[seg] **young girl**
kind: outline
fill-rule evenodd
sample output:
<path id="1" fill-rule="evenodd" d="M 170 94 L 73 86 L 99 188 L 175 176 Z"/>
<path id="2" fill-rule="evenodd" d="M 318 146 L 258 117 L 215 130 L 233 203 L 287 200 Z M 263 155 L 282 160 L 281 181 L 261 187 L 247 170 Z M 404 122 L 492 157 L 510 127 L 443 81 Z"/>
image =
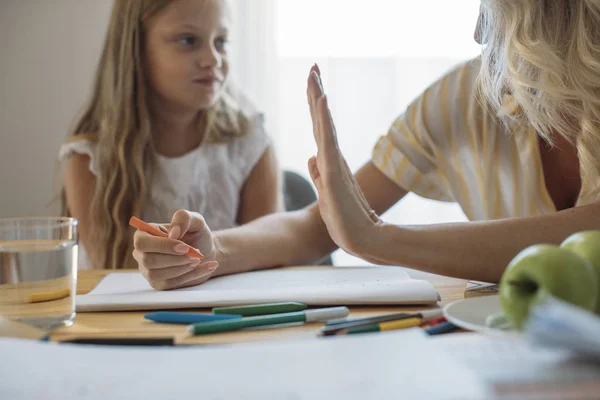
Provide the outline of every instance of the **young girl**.
<path id="1" fill-rule="evenodd" d="M 227 53 L 230 16 L 224 0 L 115 0 L 108 31 L 89 103 L 60 151 L 60 158 L 67 160 L 63 197 L 64 211 L 79 220 L 81 245 L 80 268 L 125 268 L 138 267 L 132 257 L 132 231 L 128 226 L 129 217 L 137 216 L 150 221 L 168 221 L 177 209 L 188 209 L 202 213 L 209 225 L 218 229 L 230 228 L 279 210 L 282 206 L 279 174 L 272 147 L 264 131 L 262 118 L 232 89 L 228 79 L 229 67 Z M 204 263 L 182 256 L 168 265 L 171 269 L 163 276 L 174 277 L 193 271 L 204 275 L 217 267 L 215 262 Z M 184 235 L 171 232 L 171 237 L 178 239 Z M 146 259 L 162 257 L 158 255 L 145 255 Z"/>
<path id="2" fill-rule="evenodd" d="M 284 264 L 310 263 L 338 247 L 377 264 L 403 265 L 449 276 L 494 282 L 500 279 L 508 263 L 520 250 L 534 243 L 559 243 L 573 232 L 600 228 L 600 0 L 483 0 L 478 39 L 485 45 L 481 59 L 465 63 L 436 82 L 411 104 L 375 146 L 371 161 L 352 176 L 337 145 L 336 134 L 317 69 L 312 70 L 308 84 L 308 95 L 318 153 L 309 163 L 309 169 L 319 192 L 319 203 L 301 212 L 267 216 L 243 227 L 212 233 L 195 213 L 179 216 L 177 222 L 199 238 L 189 244 L 214 249 L 210 257 L 221 262 L 218 274 L 231 273 Z M 438 200 L 458 202 L 472 222 L 408 227 L 383 222 L 377 217 L 410 191 Z M 169 243 L 168 239 L 153 240 L 146 234 L 136 232 L 136 251 L 143 253 L 157 249 L 160 243 Z M 154 287 L 167 289 L 185 284 L 175 279 L 150 281 Z M 139 264 L 142 271 L 160 268 L 166 258 Z"/>

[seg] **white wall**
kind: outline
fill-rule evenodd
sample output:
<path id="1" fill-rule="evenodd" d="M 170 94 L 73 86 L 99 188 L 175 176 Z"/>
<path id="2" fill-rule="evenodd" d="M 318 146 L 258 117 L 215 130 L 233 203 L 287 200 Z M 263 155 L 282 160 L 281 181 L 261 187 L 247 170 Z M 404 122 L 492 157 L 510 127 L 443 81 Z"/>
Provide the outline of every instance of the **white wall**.
<path id="1" fill-rule="evenodd" d="M 56 212 L 56 207 L 50 210 L 46 206 L 58 192 L 60 179 L 56 157 L 59 148 L 67 133 L 73 117 L 85 101 L 102 44 L 111 7 L 111 0 L 0 0 L 0 217 L 31 215 L 47 215 Z"/>
<path id="2" fill-rule="evenodd" d="M 48 209 L 47 205 L 59 192 L 62 178 L 55 158 L 74 117 L 86 100 L 107 27 L 112 0 L 0 0 L 0 217 L 32 215 L 47 215 L 57 212 L 58 201 Z M 262 13 L 273 0 L 252 0 L 252 9 L 244 2 L 230 1 L 236 21 L 233 34 L 233 62 L 241 65 L 233 69 L 234 81 L 265 109 L 272 99 L 264 99 L 264 93 L 255 87 L 260 79 L 258 71 L 266 75 L 263 57 L 252 57 L 265 51 L 252 54 L 238 53 L 235 47 L 243 47 L 253 41 L 263 43 L 264 35 L 260 21 L 266 17 Z"/>

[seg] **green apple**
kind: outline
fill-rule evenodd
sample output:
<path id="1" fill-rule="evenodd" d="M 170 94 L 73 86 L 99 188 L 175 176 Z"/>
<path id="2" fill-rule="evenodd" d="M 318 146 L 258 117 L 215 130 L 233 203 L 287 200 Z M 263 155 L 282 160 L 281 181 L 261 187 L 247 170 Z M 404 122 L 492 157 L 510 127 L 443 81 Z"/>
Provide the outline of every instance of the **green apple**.
<path id="1" fill-rule="evenodd" d="M 600 290 L 600 230 L 592 230 L 588 231 L 583 231 L 573 234 L 563 241 L 560 247 L 569 249 L 588 261 L 594 268 L 596 273 L 596 277 L 598 284 L 598 290 Z M 600 293 L 594 310 L 596 314 L 600 315 Z"/>
<path id="2" fill-rule="evenodd" d="M 585 260 L 572 251 L 555 245 L 545 244 L 538 244 L 526 248 L 516 255 L 506 269 L 501 279 L 499 293 L 501 306 L 511 324 L 518 329 L 522 329 L 529 315 L 530 307 L 547 296 L 551 295 L 588 310 L 593 310 L 596 305 L 598 294 L 597 281 L 594 269 L 589 262 Z"/>

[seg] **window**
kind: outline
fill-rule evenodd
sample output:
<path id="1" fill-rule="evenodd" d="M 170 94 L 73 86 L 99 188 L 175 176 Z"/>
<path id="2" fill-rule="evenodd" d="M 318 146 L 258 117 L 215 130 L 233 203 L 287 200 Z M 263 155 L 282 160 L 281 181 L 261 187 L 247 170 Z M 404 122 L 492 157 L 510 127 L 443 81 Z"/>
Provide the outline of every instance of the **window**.
<path id="1" fill-rule="evenodd" d="M 305 94 L 307 75 L 311 65 L 317 61 L 321 69 L 338 131 L 340 144 L 351 168 L 355 170 L 369 160 L 372 149 L 378 138 L 386 133 L 393 120 L 402 113 L 409 103 L 429 85 L 456 64 L 478 55 L 481 50 L 472 38 L 479 8 L 479 0 L 429 0 L 423 1 L 401 0 L 254 0 L 248 5 L 242 0 L 236 14 L 254 34 L 247 32 L 239 37 L 253 37 L 252 41 L 246 40 L 244 54 L 238 61 L 244 61 L 246 70 L 240 73 L 242 85 L 266 112 L 268 127 L 273 135 L 282 167 L 308 175 L 306 165 L 308 158 L 316 152 Z M 459 206 L 423 199 L 415 195 L 409 195 L 384 215 L 383 219 L 399 224 L 423 224 L 467 220 Z M 367 263 L 338 251 L 334 256 L 337 265 L 363 265 Z"/>

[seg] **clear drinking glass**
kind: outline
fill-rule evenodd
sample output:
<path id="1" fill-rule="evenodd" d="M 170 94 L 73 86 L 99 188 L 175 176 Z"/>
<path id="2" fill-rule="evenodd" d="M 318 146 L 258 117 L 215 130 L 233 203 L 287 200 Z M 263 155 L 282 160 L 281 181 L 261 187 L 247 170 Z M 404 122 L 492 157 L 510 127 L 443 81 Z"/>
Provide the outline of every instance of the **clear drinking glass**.
<path id="1" fill-rule="evenodd" d="M 54 217 L 34 217 L 30 218 L 20 218 L 0 219 L 0 315 L 48 330 L 71 325 L 75 315 L 75 303 L 78 257 L 78 243 L 77 220 L 72 218 Z"/>

